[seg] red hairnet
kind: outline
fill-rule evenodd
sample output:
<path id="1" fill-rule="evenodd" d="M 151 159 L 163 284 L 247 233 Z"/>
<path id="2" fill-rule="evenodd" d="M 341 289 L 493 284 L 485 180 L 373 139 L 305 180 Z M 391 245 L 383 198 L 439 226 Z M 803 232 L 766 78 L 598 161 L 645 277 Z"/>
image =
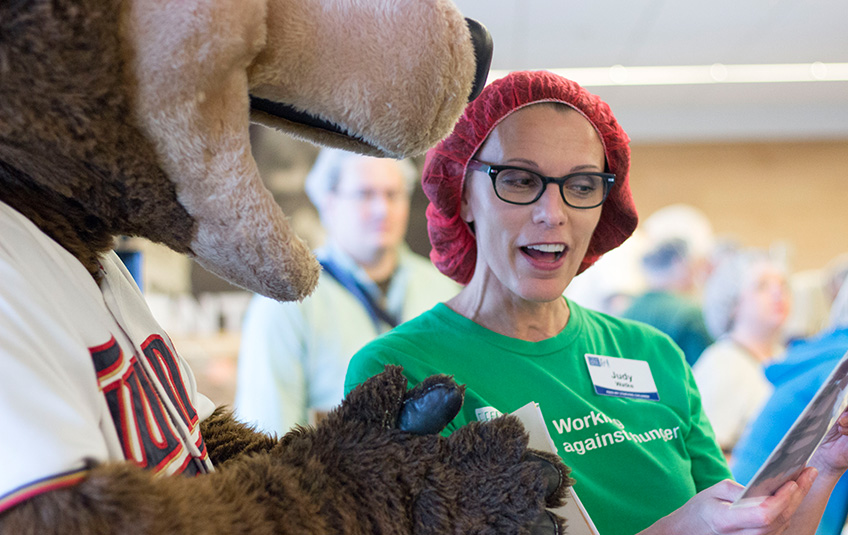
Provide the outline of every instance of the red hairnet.
<path id="1" fill-rule="evenodd" d="M 440 271 L 461 284 L 467 284 L 473 275 L 476 259 L 476 241 L 467 224 L 460 216 L 461 199 L 467 164 L 499 122 L 516 110 L 536 102 L 561 102 L 575 109 L 587 118 L 599 133 L 604 147 L 607 170 L 616 176 L 615 183 L 603 205 L 600 219 L 578 271 L 582 272 L 607 252 L 623 243 L 637 227 L 637 215 L 629 185 L 630 150 L 628 136 L 614 118 L 608 105 L 573 81 L 546 71 L 512 73 L 487 85 L 478 98 L 469 103 L 451 134 L 427 153 L 424 166 L 422 184 L 430 203 L 427 208 L 428 232 L 432 246 L 430 257 Z"/>

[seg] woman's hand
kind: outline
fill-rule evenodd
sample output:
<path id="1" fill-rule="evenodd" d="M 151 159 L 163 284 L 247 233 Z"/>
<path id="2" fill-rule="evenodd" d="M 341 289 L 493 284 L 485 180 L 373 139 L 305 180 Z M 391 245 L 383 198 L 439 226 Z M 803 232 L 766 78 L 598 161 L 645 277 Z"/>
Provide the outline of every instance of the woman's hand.
<path id="1" fill-rule="evenodd" d="M 848 409 L 840 415 L 834 425 L 827 433 L 811 459 L 810 464 L 818 469 L 821 473 L 840 477 L 848 468 Z"/>
<path id="2" fill-rule="evenodd" d="M 705 534 L 774 535 L 786 533 L 793 515 L 809 491 L 817 475 L 817 469 L 807 467 L 795 481 L 786 482 L 775 494 L 755 503 L 748 505 L 731 506 L 745 488 L 730 480 L 723 481 L 697 494 L 679 509 L 658 521 L 638 535 L 660 535 L 676 533 L 685 533 L 689 535 Z"/>

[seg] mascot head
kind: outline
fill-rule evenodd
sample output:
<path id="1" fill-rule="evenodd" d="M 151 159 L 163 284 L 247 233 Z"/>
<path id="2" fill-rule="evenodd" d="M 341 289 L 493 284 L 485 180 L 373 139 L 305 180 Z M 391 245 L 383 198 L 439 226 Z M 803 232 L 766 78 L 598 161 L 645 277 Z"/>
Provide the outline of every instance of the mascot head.
<path id="1" fill-rule="evenodd" d="M 448 0 L 198 0 L 184 3 L 164 0 L 9 0 L 0 5 L 0 198 L 32 220 L 96 274 L 99 255 L 110 248 L 117 235 L 141 236 L 190 255 L 209 270 L 245 288 L 281 300 L 301 299 L 315 286 L 319 268 L 310 251 L 296 235 L 260 179 L 251 151 L 248 129 L 251 119 L 307 140 L 373 155 L 399 158 L 419 154 L 448 134 L 471 96 L 482 88 L 492 47 L 483 29 L 464 18 Z"/>

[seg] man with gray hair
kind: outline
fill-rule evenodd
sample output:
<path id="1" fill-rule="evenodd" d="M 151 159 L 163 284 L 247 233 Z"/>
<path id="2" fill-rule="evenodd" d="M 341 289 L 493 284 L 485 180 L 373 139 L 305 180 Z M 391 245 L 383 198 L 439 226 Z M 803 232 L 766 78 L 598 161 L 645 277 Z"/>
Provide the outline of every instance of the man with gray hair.
<path id="1" fill-rule="evenodd" d="M 282 303 L 260 296 L 254 296 L 245 316 L 239 357 L 235 409 L 241 420 L 255 424 L 264 431 L 283 434 L 296 424 L 306 425 L 342 401 L 344 377 L 350 357 L 367 342 L 401 322 L 414 317 L 455 294 L 460 287 L 436 270 L 429 260 L 413 253 L 404 242 L 409 216 L 411 194 L 416 183 L 417 171 L 411 162 L 367 157 L 339 150 L 323 149 L 306 179 L 306 193 L 317 209 L 326 233 L 326 243 L 315 252 L 324 269 L 315 292 L 300 303 Z"/>

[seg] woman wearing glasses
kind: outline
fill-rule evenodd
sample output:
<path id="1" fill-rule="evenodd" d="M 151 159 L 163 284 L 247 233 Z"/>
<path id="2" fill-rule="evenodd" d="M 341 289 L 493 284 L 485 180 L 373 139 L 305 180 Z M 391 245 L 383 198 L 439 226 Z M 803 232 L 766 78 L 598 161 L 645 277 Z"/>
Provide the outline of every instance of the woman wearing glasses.
<path id="1" fill-rule="evenodd" d="M 637 219 L 628 183 L 630 153 L 627 138 L 605 103 L 570 81 L 547 72 L 521 72 L 491 83 L 468 107 L 451 135 L 427 154 L 422 185 L 431 202 L 427 211 L 433 261 L 442 272 L 465 286 L 459 294 L 366 346 L 352 359 L 345 382 L 348 390 L 390 364 L 400 365 L 412 385 L 435 373 L 453 374 L 458 383 L 467 385 L 464 406 L 447 430 L 514 411 L 532 401 L 538 403 L 561 457 L 571 468 L 577 494 L 602 535 L 630 535 L 647 528 L 646 533 L 782 533 L 816 476 L 812 468 L 757 507 L 729 508 L 742 487 L 725 480 L 732 477 L 701 408 L 697 388 L 680 349 L 655 329 L 586 309 L 562 296 L 571 279 L 633 233 Z M 815 532 L 814 507 L 796 515 L 813 525 L 791 530 L 796 534 Z"/>

